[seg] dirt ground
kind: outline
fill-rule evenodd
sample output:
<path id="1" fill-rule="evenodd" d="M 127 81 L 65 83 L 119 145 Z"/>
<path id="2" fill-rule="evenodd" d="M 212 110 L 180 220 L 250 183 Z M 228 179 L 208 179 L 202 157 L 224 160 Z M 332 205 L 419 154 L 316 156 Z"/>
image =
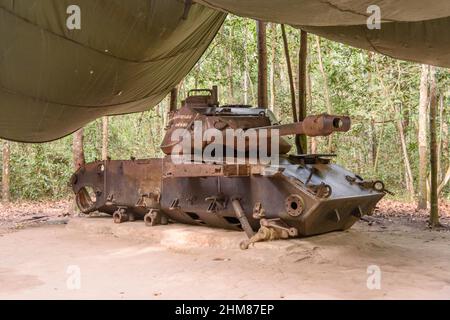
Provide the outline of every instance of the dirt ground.
<path id="1" fill-rule="evenodd" d="M 70 203 L 14 205 L 10 207 L 0 207 L 0 299 L 182 299 L 432 299 L 450 299 L 450 214 L 448 204 L 441 205 L 443 228 L 431 231 L 427 226 L 425 213 L 415 211 L 414 206 L 385 200 L 373 216 L 356 224 L 351 230 L 302 239 L 258 244 L 246 251 L 238 249 L 239 241 L 245 237 L 243 233 L 174 224 L 147 229 L 141 221 L 114 226 L 110 218 L 70 218 Z"/>

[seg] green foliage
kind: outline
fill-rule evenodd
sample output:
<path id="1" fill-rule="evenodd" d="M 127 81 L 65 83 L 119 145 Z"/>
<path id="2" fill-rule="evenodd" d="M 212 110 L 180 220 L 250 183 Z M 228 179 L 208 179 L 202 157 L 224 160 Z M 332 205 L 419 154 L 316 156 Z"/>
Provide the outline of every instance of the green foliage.
<path id="1" fill-rule="evenodd" d="M 11 195 L 13 199 L 22 199 L 59 198 L 67 197 L 68 193 L 68 183 L 71 173 L 72 162 L 71 157 L 71 138 L 69 137 L 58 141 L 46 144 L 38 144 L 34 145 L 28 144 L 11 143 L 11 159 L 10 163 L 11 171 L 10 175 L 11 179 L 10 185 L 11 189 Z"/>

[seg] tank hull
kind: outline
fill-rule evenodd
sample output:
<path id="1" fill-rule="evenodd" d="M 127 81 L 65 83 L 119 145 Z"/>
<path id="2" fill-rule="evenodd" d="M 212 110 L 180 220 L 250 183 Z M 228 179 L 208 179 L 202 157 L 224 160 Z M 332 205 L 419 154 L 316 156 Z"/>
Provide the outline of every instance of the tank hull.
<path id="1" fill-rule="evenodd" d="M 316 156 L 308 156 L 296 157 L 284 156 L 277 165 L 234 164 L 194 163 L 174 164 L 170 157 L 160 159 L 99 161 L 88 164 L 78 170 L 72 177 L 72 187 L 81 211 L 88 213 L 96 211 L 112 214 L 121 210 L 140 220 L 149 212 L 156 211 L 172 221 L 188 224 L 235 230 L 246 230 L 244 222 L 239 216 L 236 206 L 240 207 L 252 231 L 257 232 L 262 225 L 269 224 L 280 230 L 286 230 L 291 237 L 316 235 L 328 232 L 348 229 L 364 215 L 372 213 L 377 203 L 385 194 L 354 174 L 322 157 Z"/>

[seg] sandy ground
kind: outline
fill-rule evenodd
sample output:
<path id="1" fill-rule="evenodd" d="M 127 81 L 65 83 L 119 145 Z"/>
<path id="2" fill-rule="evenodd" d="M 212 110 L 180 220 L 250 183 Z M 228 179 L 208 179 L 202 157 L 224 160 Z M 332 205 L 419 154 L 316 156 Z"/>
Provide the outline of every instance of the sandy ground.
<path id="1" fill-rule="evenodd" d="M 67 218 L 60 214 L 27 228 L 11 226 L 11 221 L 0 226 L 0 299 L 110 299 L 345 299 L 450 299 L 450 233 L 447 227 L 437 231 L 428 229 L 421 214 L 384 217 L 385 211 L 372 218 L 360 222 L 348 231 L 295 240 L 259 244 L 247 251 L 238 250 L 238 242 L 244 238 L 243 233 L 180 225 L 175 225 L 146 228 L 142 222 L 114 225 L 110 218 L 72 218 L 66 226 Z M 380 289 L 368 289 L 368 279 L 374 280 L 370 273 L 379 268 Z"/>

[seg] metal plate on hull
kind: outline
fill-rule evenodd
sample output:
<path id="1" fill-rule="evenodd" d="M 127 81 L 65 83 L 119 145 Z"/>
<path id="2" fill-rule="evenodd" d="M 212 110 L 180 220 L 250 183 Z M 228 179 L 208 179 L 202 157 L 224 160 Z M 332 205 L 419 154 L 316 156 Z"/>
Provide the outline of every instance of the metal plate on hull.
<path id="1" fill-rule="evenodd" d="M 275 174 L 266 175 L 260 165 L 242 165 L 242 169 L 231 169 L 230 165 L 186 163 L 178 167 L 171 162 L 170 158 L 158 159 L 115 161 L 99 161 L 88 164 L 76 172 L 72 178 L 73 189 L 79 202 L 87 195 L 83 191 L 90 188 L 95 198 L 81 206 L 82 211 L 88 213 L 96 210 L 111 214 L 120 209 L 131 212 L 141 218 L 152 209 L 158 209 L 171 220 L 183 223 L 235 230 L 241 230 L 241 224 L 231 203 L 233 199 L 238 199 L 251 228 L 256 232 L 260 227 L 260 217 L 254 217 L 255 207 L 264 212 L 264 219 L 276 220 L 288 227 L 297 228 L 299 236 L 306 236 L 350 228 L 362 216 L 372 212 L 377 202 L 386 194 L 369 188 L 364 184 L 359 184 L 347 178 L 356 176 L 338 165 L 321 162 L 314 164 L 300 164 L 293 159 L 283 158 L 278 166 L 268 169 Z M 318 193 L 318 186 L 327 185 L 332 191 L 327 195 Z M 232 173 L 227 177 L 226 172 Z"/>

